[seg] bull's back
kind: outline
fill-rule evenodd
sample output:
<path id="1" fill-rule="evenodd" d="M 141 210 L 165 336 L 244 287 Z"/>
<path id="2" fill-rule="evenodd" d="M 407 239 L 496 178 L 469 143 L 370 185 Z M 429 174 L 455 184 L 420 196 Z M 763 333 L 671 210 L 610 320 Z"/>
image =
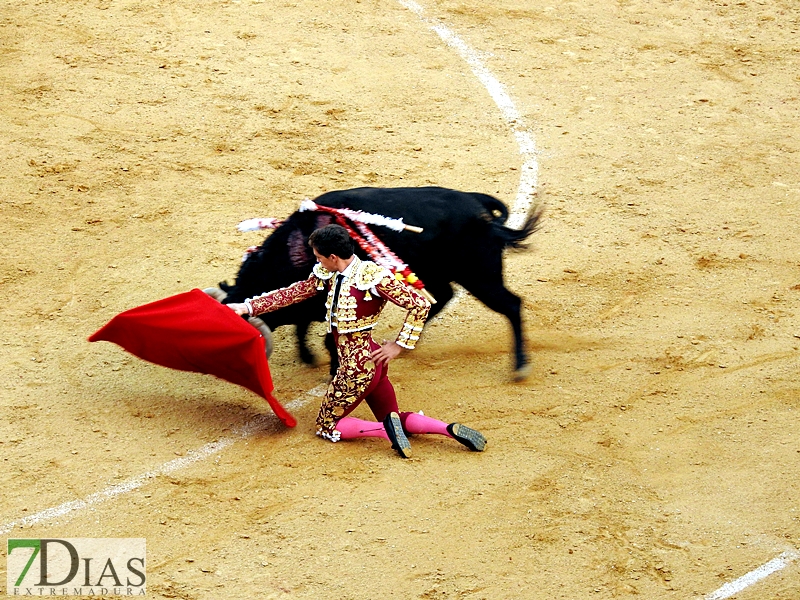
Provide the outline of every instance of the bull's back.
<path id="1" fill-rule="evenodd" d="M 347 208 L 394 218 L 402 218 L 404 223 L 423 228 L 422 234 L 409 231 L 397 232 L 379 226 L 374 232 L 395 252 L 410 264 L 422 260 L 438 262 L 453 260 L 479 242 L 481 237 L 489 233 L 488 221 L 494 217 L 485 207 L 487 202 L 501 203 L 492 197 L 477 193 L 459 191 L 441 187 L 385 188 L 365 187 L 328 192 L 315 199 L 318 204 L 339 208 Z"/>
<path id="2" fill-rule="evenodd" d="M 484 206 L 479 200 L 480 194 L 437 187 L 382 188 L 364 187 L 328 192 L 318 197 L 315 201 L 320 204 L 338 208 L 343 207 L 375 213 L 394 218 L 403 218 L 406 223 L 411 225 L 436 227 L 443 231 L 449 228 L 456 229 L 465 223 L 486 214 Z"/>

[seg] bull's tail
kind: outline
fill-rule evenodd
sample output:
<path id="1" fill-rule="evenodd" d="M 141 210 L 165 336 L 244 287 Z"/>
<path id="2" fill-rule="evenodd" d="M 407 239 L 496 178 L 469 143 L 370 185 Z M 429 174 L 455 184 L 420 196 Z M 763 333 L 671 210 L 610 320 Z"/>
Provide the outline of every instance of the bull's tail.
<path id="1" fill-rule="evenodd" d="M 528 212 L 525 220 L 520 229 L 513 229 L 504 225 L 505 219 L 501 222 L 493 221 L 491 225 L 493 236 L 501 241 L 503 246 L 513 248 L 522 248 L 526 247 L 525 240 L 540 228 L 543 211 L 541 205 L 533 205 Z"/>

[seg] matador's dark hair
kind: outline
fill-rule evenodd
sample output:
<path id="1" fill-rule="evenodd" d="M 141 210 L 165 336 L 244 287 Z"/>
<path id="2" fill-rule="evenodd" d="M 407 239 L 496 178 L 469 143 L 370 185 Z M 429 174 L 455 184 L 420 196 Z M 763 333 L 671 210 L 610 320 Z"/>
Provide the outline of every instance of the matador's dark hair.
<path id="1" fill-rule="evenodd" d="M 313 231 L 309 237 L 309 245 L 313 247 L 320 255 L 327 257 L 331 255 L 335 255 L 343 259 L 347 259 L 354 255 L 355 245 L 347 230 L 340 225 L 335 224 L 331 224 Z"/>

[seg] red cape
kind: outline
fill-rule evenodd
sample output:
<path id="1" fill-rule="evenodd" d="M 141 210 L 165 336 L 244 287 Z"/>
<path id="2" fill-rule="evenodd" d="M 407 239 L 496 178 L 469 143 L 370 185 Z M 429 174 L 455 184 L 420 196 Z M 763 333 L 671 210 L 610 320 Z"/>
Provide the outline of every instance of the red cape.
<path id="1" fill-rule="evenodd" d="M 242 386 L 265 398 L 277 416 L 289 427 L 296 426 L 296 420 L 272 395 L 273 386 L 265 352 L 265 341 L 258 331 L 227 307 L 219 303 L 197 288 L 188 292 L 163 299 L 121 313 L 88 338 L 90 342 L 101 341 L 113 342 L 140 358 L 169 368 L 209 374 Z"/>

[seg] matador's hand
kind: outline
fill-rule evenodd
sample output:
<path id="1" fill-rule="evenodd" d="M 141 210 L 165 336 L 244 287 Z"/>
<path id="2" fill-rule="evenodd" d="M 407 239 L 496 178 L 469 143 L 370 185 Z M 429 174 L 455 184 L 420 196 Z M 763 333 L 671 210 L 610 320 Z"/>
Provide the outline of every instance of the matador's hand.
<path id="1" fill-rule="evenodd" d="M 247 305 L 243 303 L 232 303 L 226 305 L 238 315 L 249 315 L 249 311 Z"/>
<path id="2" fill-rule="evenodd" d="M 381 347 L 373 351 L 371 355 L 374 362 L 379 365 L 386 364 L 391 360 L 397 357 L 402 352 L 403 348 L 393 341 L 389 342 L 384 342 Z"/>

